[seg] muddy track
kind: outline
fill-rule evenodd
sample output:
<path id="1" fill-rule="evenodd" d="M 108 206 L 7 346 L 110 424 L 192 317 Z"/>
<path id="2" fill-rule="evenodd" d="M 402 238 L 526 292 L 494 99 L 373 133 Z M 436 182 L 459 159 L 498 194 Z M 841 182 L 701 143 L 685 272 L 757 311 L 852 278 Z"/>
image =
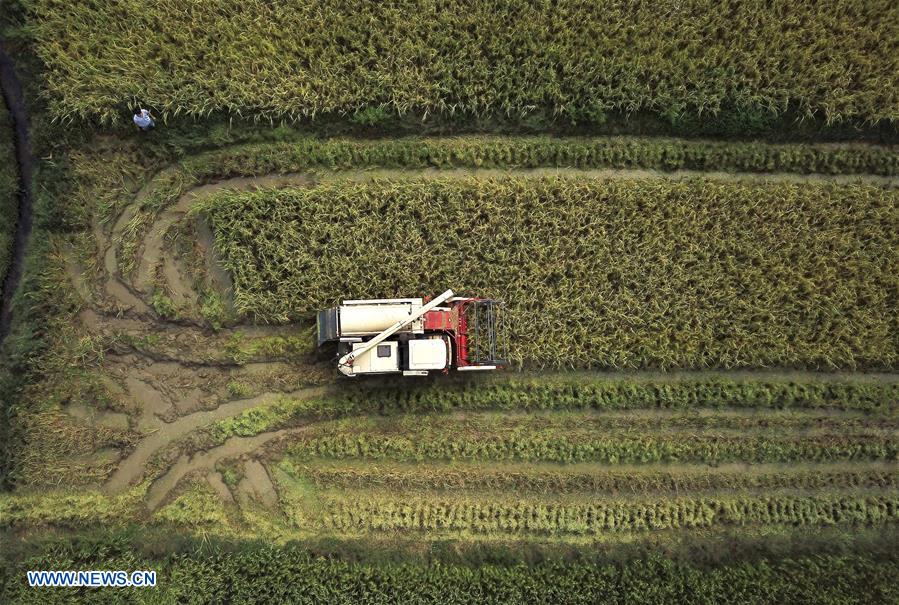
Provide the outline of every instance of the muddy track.
<path id="1" fill-rule="evenodd" d="M 15 153 L 20 181 L 18 213 L 11 260 L 2 287 L 0 306 L 0 344 L 10 332 L 12 318 L 12 299 L 21 279 L 27 242 L 31 232 L 33 207 L 32 180 L 33 159 L 28 130 L 28 121 L 21 84 L 16 75 L 13 63 L 6 50 L 5 43 L 0 39 L 0 85 L 6 105 L 12 118 L 15 135 Z"/>
<path id="2" fill-rule="evenodd" d="M 148 435 L 140 441 L 136 449 L 122 461 L 105 486 L 109 493 L 121 492 L 143 476 L 145 465 L 153 454 L 167 445 L 197 429 L 208 426 L 216 421 L 235 416 L 248 409 L 273 403 L 282 396 L 292 399 L 307 399 L 324 395 L 327 388 L 311 388 L 288 393 L 268 393 L 252 398 L 232 401 L 221 405 L 212 410 L 196 412 L 169 423 L 162 422 L 157 417 L 162 410 L 154 402 L 160 399 L 140 381 L 129 379 L 129 389 L 131 396 L 142 402 L 144 429 L 150 431 Z M 196 470 L 192 464 L 185 463 L 186 472 Z M 211 455 L 216 448 L 206 453 Z"/>
<path id="3" fill-rule="evenodd" d="M 136 232 L 134 269 L 126 278 L 121 269 L 120 247 L 125 237 L 134 237 L 133 224 L 142 204 L 176 168 L 170 167 L 155 175 L 105 227 L 95 219 L 93 227 L 96 248 L 101 260 L 99 281 L 88 283 L 72 249 L 66 250 L 67 273 L 84 305 L 78 318 L 89 333 L 117 339 L 123 335 L 132 341 L 155 341 L 156 346 L 121 344 L 109 354 L 109 363 L 118 368 L 116 390 L 132 411 L 131 424 L 145 436 L 120 462 L 104 486 L 107 493 L 118 493 L 145 479 L 146 465 L 159 453 L 211 424 L 284 397 L 299 399 L 325 396 L 331 387 L 314 387 L 277 391 L 277 385 L 267 384 L 261 395 L 234 399 L 220 386 L 232 378 L 231 372 L 251 360 L 262 369 L 277 372 L 278 360 L 262 358 L 237 362 L 219 354 L 233 337 L 261 338 L 283 335 L 291 326 L 234 326 L 213 333 L 197 315 L 168 322 L 157 315 L 150 300 L 160 285 L 180 307 L 197 310 L 196 276 L 174 258 L 166 243 L 168 233 L 186 219 L 190 210 L 207 197 L 225 189 L 244 190 L 267 187 L 302 187 L 333 180 L 364 182 L 379 179 L 490 178 L 512 175 L 536 177 L 562 175 L 601 179 L 683 179 L 701 177 L 726 180 L 797 182 L 865 182 L 888 187 L 899 187 L 899 179 L 884 177 L 738 173 L 662 172 L 643 170 L 532 169 L 528 170 L 453 169 L 324 171 L 233 178 L 193 187 L 152 217 L 152 221 Z M 145 501 L 151 511 L 164 504 L 183 478 L 202 473 L 225 501 L 233 497 L 213 468 L 222 460 L 247 456 L 276 440 L 289 438 L 306 430 L 302 427 L 261 433 L 250 437 L 234 437 L 208 450 L 184 454 L 153 480 Z M 230 276 L 221 268 L 215 256 L 212 233 L 203 220 L 197 220 L 195 232 L 208 279 L 227 300 L 231 287 Z M 207 381 L 206 403 L 200 404 L 198 390 L 175 388 L 170 377 L 147 378 L 135 360 L 160 365 L 173 364 Z M 270 498 L 260 476 L 247 490 Z M 895 382 L 899 377 L 893 375 L 870 375 L 867 380 Z M 801 372 L 769 372 L 776 378 L 808 376 Z M 658 373 L 645 372 L 634 375 L 651 378 Z M 212 402 L 213 408 L 197 409 Z M 706 372 L 718 376 L 726 373 Z"/>
<path id="4" fill-rule="evenodd" d="M 272 441 L 301 433 L 306 429 L 302 428 L 286 429 L 258 434 L 252 437 L 232 437 L 223 444 L 192 456 L 184 455 L 159 478 L 151 485 L 146 498 L 146 505 L 151 511 L 156 509 L 162 504 L 166 497 L 187 474 L 211 471 L 219 461 L 238 457 L 252 453 Z"/>

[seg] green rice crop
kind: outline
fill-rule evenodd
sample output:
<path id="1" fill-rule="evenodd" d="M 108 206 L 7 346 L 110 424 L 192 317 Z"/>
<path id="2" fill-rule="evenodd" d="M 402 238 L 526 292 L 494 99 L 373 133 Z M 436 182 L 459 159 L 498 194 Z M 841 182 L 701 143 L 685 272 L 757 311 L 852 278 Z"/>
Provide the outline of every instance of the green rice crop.
<path id="1" fill-rule="evenodd" d="M 695 373 L 657 375 L 624 374 L 617 377 L 586 372 L 568 372 L 564 374 L 500 374 L 471 381 L 441 377 L 439 384 L 415 383 L 388 387 L 363 383 L 344 384 L 342 390 L 327 398 L 295 400 L 284 398 L 270 405 L 249 409 L 236 416 L 218 421 L 206 429 L 205 444 L 219 444 L 234 435 L 247 436 L 318 420 L 375 414 L 383 416 L 464 410 L 472 417 L 471 411 L 502 410 L 520 412 L 598 410 L 692 410 L 691 415 L 673 414 L 666 418 L 694 428 L 717 426 L 745 427 L 770 425 L 773 430 L 785 430 L 787 425 L 805 428 L 827 428 L 838 431 L 855 427 L 868 427 L 883 431 L 895 426 L 895 413 L 899 398 L 899 383 L 859 376 L 818 376 L 759 374 L 737 378 L 733 376 Z M 865 411 L 867 416 L 786 415 L 769 412 L 782 409 L 809 410 L 819 409 Z M 597 418 L 605 426 L 658 426 L 663 420 L 643 419 L 638 416 Z M 735 411 L 742 408 L 769 410 L 768 414 L 747 418 L 720 416 L 700 413 L 728 407 Z"/>
<path id="2" fill-rule="evenodd" d="M 519 177 L 360 183 L 334 182 L 311 188 L 219 193 L 197 209 L 207 214 L 214 229 L 217 251 L 233 277 L 236 309 L 263 321 L 279 322 L 301 319 L 344 298 L 385 298 L 453 290 L 506 300 L 512 362 L 546 366 L 639 367 L 730 367 L 895 368 L 899 362 L 899 330 L 895 310 L 899 305 L 899 191 L 864 185 L 748 183 Z"/>
<path id="3" fill-rule="evenodd" d="M 869 432 L 890 435 L 899 431 L 899 417 L 885 417 L 855 414 L 839 414 L 790 411 L 786 412 L 766 410 L 762 413 L 694 408 L 686 412 L 650 411 L 613 413 L 571 412 L 520 414 L 512 410 L 500 412 L 480 412 L 470 411 L 462 415 L 450 414 L 431 414 L 409 415 L 359 420 L 350 418 L 334 424 L 351 429 L 376 427 L 380 430 L 404 433 L 411 428 L 415 433 L 444 431 L 453 432 L 463 431 L 477 432 L 485 428 L 512 433 L 523 431 L 546 431 L 551 434 L 577 435 L 582 433 L 601 434 L 621 432 L 646 432 L 665 433 L 697 430 L 739 433 L 750 431 L 769 434 L 828 432 L 844 434 Z M 415 427 L 420 420 L 427 428 Z"/>
<path id="4" fill-rule="evenodd" d="M 429 460 L 528 461 L 563 463 L 599 462 L 606 463 L 694 462 L 707 464 L 730 462 L 771 462 L 865 460 L 899 460 L 899 444 L 889 421 L 882 430 L 835 425 L 830 431 L 814 429 L 814 418 L 806 424 L 797 424 L 780 415 L 761 415 L 757 418 L 766 425 L 736 428 L 728 422 L 734 417 L 716 417 L 704 429 L 686 429 L 675 421 L 667 423 L 664 414 L 654 426 L 648 428 L 641 418 L 624 417 L 613 427 L 605 415 L 572 412 L 560 414 L 516 415 L 468 412 L 462 417 L 440 414 L 419 414 L 384 417 L 352 417 L 309 426 L 290 446 L 288 452 L 298 460 L 317 458 L 378 460 L 412 462 Z"/>
<path id="5" fill-rule="evenodd" d="M 411 530 L 433 532 L 448 531 L 481 534 L 551 534 L 597 535 L 610 532 L 705 528 L 722 525 L 781 524 L 818 526 L 840 524 L 866 525 L 899 522 L 899 495 L 881 495 L 685 497 L 658 499 L 603 500 L 589 503 L 543 502 L 521 500 L 505 502 L 476 500 L 463 497 L 427 498 L 405 496 L 401 499 L 350 493 L 345 497 L 325 499 L 320 523 L 326 528 L 342 532 Z M 310 522 L 309 518 L 299 513 L 303 522 Z"/>
<path id="6" fill-rule="evenodd" d="M 860 460 L 899 461 L 899 443 L 893 438 L 874 435 L 759 436 L 755 435 L 740 436 L 697 433 L 648 434 L 573 436 L 522 433 L 511 435 L 489 433 L 479 437 L 428 435 L 428 439 L 395 435 L 359 434 L 342 433 L 305 438 L 292 443 L 288 452 L 297 459 L 320 457 L 342 459 L 358 458 L 412 462 L 430 460 L 532 461 L 564 463 L 595 462 L 613 464 L 626 463 L 687 462 L 715 464 L 729 462 L 763 463 L 808 461 L 825 462 Z"/>
<path id="7" fill-rule="evenodd" d="M 263 542 L 243 543 L 233 548 L 201 548 L 193 545 L 166 554 L 148 550 L 145 532 L 138 539 L 64 537 L 35 541 L 33 551 L 9 561 L 2 569 L 9 580 L 0 584 L 0 602 L 45 605 L 52 594 L 61 602 L 65 593 L 34 590 L 22 579 L 29 569 L 152 569 L 160 575 L 155 589 L 124 588 L 85 595 L 116 595 L 122 602 L 209 603 L 289 603 L 300 605 L 335 603 L 454 605 L 477 603 L 484 605 L 580 605 L 587 603 L 607 603 L 611 605 L 657 605 L 661 603 L 694 603 L 698 605 L 741 605 L 759 603 L 839 605 L 893 603 L 899 595 L 895 580 L 899 570 L 896 558 L 862 551 L 858 554 L 733 558 L 708 564 L 666 558 L 651 549 L 652 555 L 607 563 L 580 559 L 505 563 L 506 558 L 490 557 L 475 564 L 394 561 L 360 562 L 357 557 L 320 556 L 303 544 L 289 544 L 282 547 Z M 114 597 L 98 596 L 94 600 L 107 602 Z"/>
<path id="8" fill-rule="evenodd" d="M 475 410 L 493 408 L 525 411 L 594 409 L 598 410 L 719 408 L 723 407 L 777 409 L 803 408 L 856 410 L 891 415 L 899 404 L 899 382 L 866 380 L 863 376 L 782 376 L 757 374 L 740 377 L 693 373 L 657 375 L 624 374 L 617 376 L 578 372 L 568 372 L 564 374 L 499 374 L 472 381 L 442 379 L 438 384 L 419 383 L 396 386 L 363 383 L 348 385 L 332 407 L 345 413 L 448 411 L 455 409 Z"/>
<path id="9" fill-rule="evenodd" d="M 676 122 L 683 114 L 708 115 L 729 108 L 750 119 L 791 109 L 834 122 L 851 119 L 870 122 L 899 119 L 899 59 L 894 46 L 899 10 L 891 0 L 835 0 L 824 10 L 815 3 L 770 4 L 735 0 L 665 0 L 641 3 L 513 0 L 499 4 L 484 0 L 406 0 L 388 3 L 328 0 L 312 3 L 289 0 L 215 0 L 201 3 L 161 0 L 150 10 L 137 0 L 67 3 L 60 0 L 22 0 L 30 19 L 26 31 L 45 66 L 44 82 L 51 112 L 59 118 L 94 117 L 121 121 L 124 105 L 147 102 L 164 115 L 205 116 L 217 110 L 255 116 L 296 118 L 330 112 L 362 112 L 363 116 L 406 112 L 522 115 L 539 109 L 580 122 L 601 123 L 607 111 L 654 111 Z"/>

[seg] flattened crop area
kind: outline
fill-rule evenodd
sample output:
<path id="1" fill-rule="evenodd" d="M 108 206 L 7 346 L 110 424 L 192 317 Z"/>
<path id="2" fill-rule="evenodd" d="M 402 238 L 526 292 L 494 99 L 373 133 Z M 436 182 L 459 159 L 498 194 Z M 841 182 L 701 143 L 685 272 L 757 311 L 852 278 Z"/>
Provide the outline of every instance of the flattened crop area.
<path id="1" fill-rule="evenodd" d="M 114 145 L 73 153 L 68 226 L 50 237 L 45 290 L 59 318 L 29 413 L 15 419 L 23 444 L 13 472 L 22 492 L 0 499 L 4 526 L 151 523 L 276 539 L 544 540 L 574 544 L 744 530 L 760 537 L 806 531 L 893 531 L 899 512 L 897 288 L 899 233 L 896 150 L 876 147 L 780 146 L 621 139 L 471 138 L 370 141 L 308 139 L 224 148 L 180 158 Z M 312 352 L 311 316 L 341 299 L 429 294 L 449 287 L 507 301 L 514 368 L 502 375 L 408 381 L 337 382 L 330 363 Z"/>

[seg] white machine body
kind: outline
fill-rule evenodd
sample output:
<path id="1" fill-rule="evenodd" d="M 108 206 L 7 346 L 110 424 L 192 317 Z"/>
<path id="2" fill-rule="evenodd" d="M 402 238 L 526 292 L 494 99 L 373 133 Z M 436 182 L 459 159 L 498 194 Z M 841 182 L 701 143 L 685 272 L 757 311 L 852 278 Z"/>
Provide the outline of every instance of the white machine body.
<path id="1" fill-rule="evenodd" d="M 378 334 L 398 322 L 408 318 L 423 306 L 423 300 L 418 297 L 408 299 L 358 300 L 344 301 L 339 308 L 340 333 L 341 337 L 370 336 Z M 420 317 L 399 331 L 418 334 L 423 334 L 423 321 Z"/>
<path id="2" fill-rule="evenodd" d="M 430 301 L 421 298 L 346 300 L 339 306 L 319 311 L 317 323 L 319 346 L 336 341 L 338 349 L 338 370 L 346 376 L 374 374 L 401 373 L 405 376 L 421 376 L 433 371 L 447 372 L 452 366 L 462 370 L 492 370 L 505 364 L 498 353 L 497 342 L 501 332 L 498 311 L 502 304 L 492 300 L 466 297 L 455 297 L 450 289 Z M 473 348 L 473 343 L 480 343 L 486 352 Z"/>

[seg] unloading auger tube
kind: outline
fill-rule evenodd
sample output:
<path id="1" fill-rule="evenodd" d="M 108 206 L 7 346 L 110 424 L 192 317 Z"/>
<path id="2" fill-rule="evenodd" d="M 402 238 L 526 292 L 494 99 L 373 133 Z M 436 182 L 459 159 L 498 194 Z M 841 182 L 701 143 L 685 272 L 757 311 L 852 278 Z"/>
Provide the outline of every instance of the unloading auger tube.
<path id="1" fill-rule="evenodd" d="M 454 292 L 450 289 L 428 302 L 410 314 L 408 317 L 398 321 L 367 342 L 361 347 L 351 351 L 343 356 L 338 361 L 338 368 L 341 373 L 350 376 L 354 375 L 352 370 L 353 362 L 359 357 L 367 353 L 384 341 L 393 335 L 418 319 L 428 312 L 454 296 Z"/>

